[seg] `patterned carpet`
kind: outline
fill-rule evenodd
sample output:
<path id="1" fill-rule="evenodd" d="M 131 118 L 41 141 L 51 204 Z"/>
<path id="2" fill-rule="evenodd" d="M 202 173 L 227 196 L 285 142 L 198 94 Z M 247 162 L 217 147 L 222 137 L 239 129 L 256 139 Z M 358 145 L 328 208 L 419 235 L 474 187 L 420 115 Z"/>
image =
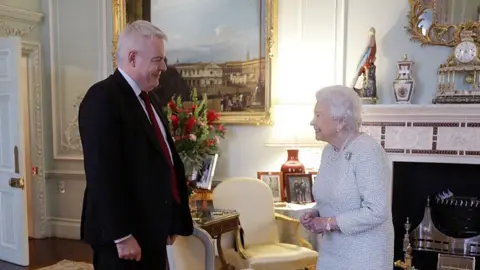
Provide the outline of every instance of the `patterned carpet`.
<path id="1" fill-rule="evenodd" d="M 54 265 L 49 266 L 37 269 L 38 270 L 93 270 L 93 266 L 90 264 L 82 262 L 76 262 L 67 260 L 63 260 Z M 314 265 L 306 267 L 309 270 L 315 270 L 315 266 Z"/>
<path id="2" fill-rule="evenodd" d="M 67 260 L 63 260 L 54 265 L 53 265 L 38 269 L 36 270 L 93 270 L 93 266 L 90 264 L 82 262 L 76 262 Z"/>

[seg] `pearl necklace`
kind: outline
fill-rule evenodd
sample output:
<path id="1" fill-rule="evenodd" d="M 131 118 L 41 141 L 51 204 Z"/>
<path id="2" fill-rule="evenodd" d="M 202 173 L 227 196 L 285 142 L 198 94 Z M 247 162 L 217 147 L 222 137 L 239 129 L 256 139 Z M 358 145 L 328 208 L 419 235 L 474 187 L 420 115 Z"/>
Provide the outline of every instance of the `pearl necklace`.
<path id="1" fill-rule="evenodd" d="M 334 161 L 338 160 L 338 159 L 345 148 L 346 148 L 347 144 L 353 136 L 355 134 L 350 134 L 345 140 L 342 145 L 340 149 L 338 151 L 334 151 L 332 155 L 331 156 L 331 160 Z"/>

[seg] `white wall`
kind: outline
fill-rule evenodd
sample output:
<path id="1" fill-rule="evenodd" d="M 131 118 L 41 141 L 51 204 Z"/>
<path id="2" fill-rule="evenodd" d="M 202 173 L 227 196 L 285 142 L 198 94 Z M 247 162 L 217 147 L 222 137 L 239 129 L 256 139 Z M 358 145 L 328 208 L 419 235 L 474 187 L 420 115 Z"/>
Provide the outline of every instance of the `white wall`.
<path id="1" fill-rule="evenodd" d="M 85 185 L 81 149 L 79 139 L 77 123 L 78 103 L 80 98 L 92 84 L 106 77 L 111 65 L 110 49 L 111 45 L 111 5 L 109 0 L 42 0 L 42 9 L 46 15 L 45 28 L 42 34 L 43 45 L 45 49 L 44 58 L 44 68 L 48 79 L 49 99 L 47 103 L 49 124 L 46 133 L 49 139 L 47 157 L 48 162 L 47 182 L 48 212 L 53 236 L 79 238 L 79 222 Z"/>
<path id="2" fill-rule="evenodd" d="M 2 14 L 0 14 L 0 37 L 4 37 L 13 35 L 17 35 L 21 36 L 24 41 L 36 42 L 40 41 L 41 32 L 41 28 L 33 22 L 36 19 L 32 18 L 28 18 L 28 14 L 32 12 L 36 13 L 35 16 L 42 12 L 40 8 L 40 0 L 0 0 L 0 5 L 6 6 L 6 9 L 15 9 L 15 11 L 10 14 L 2 8 Z M 11 30 L 17 31 L 17 34 L 12 34 L 8 32 Z M 16 17 L 19 13 L 26 17 L 22 18 Z M 29 28 L 29 26 L 34 26 L 33 28 Z"/>
<path id="3" fill-rule="evenodd" d="M 322 86 L 351 81 L 354 70 L 366 44 L 368 29 L 373 25 L 377 30 L 377 75 L 380 103 L 393 103 L 391 84 L 396 75 L 396 63 L 406 53 L 415 61 L 414 76 L 417 80 L 417 92 L 412 102 L 425 104 L 430 103 L 435 91 L 436 67 L 448 57 L 449 49 L 424 47 L 409 41 L 404 28 L 407 18 L 408 0 L 394 1 L 370 0 L 357 1 L 339 0 L 280 0 L 279 15 L 278 90 L 277 103 L 282 104 L 314 104 L 314 92 Z M 43 34 L 47 72 L 53 79 L 52 89 L 53 99 L 50 134 L 52 150 L 49 154 L 49 213 L 53 224 L 52 228 L 57 236 L 77 238 L 84 186 L 83 168 L 78 148 L 61 148 L 67 137 L 66 132 L 76 113 L 74 105 L 76 95 L 87 89 L 89 85 L 106 76 L 106 69 L 111 70 L 110 64 L 111 24 L 110 0 L 45 0 L 41 9 L 46 10 L 49 25 Z M 287 155 L 283 149 L 265 147 L 264 143 L 273 131 L 273 127 L 257 126 L 227 126 L 228 138 L 222 142 L 222 151 L 214 180 L 221 180 L 234 176 L 256 176 L 256 171 L 279 170 Z M 304 153 L 301 160 L 309 165 L 318 163 L 319 155 Z M 65 182 L 65 193 L 59 193 L 57 186 L 60 180 Z"/>

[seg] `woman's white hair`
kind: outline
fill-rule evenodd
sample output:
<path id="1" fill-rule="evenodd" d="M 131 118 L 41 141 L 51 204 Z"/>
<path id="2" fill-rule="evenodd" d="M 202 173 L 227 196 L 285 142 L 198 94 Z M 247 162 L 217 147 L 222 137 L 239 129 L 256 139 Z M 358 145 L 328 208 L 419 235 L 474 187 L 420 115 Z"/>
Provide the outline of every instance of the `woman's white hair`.
<path id="1" fill-rule="evenodd" d="M 142 20 L 138 20 L 127 25 L 120 34 L 118 40 L 116 52 L 116 57 L 117 63 L 121 64 L 125 60 L 124 57 L 126 57 L 129 51 L 134 50 L 139 50 L 144 44 L 145 40 L 150 39 L 157 38 L 162 40 L 167 41 L 167 37 L 165 33 L 156 26 L 151 23 L 147 21 Z"/>
<path id="2" fill-rule="evenodd" d="M 340 85 L 334 85 L 318 90 L 316 93 L 316 98 L 317 102 L 330 106 L 330 111 L 332 119 L 336 120 L 344 124 L 344 128 L 350 131 L 354 130 L 359 131 L 362 121 L 362 103 L 357 93 L 351 88 Z"/>

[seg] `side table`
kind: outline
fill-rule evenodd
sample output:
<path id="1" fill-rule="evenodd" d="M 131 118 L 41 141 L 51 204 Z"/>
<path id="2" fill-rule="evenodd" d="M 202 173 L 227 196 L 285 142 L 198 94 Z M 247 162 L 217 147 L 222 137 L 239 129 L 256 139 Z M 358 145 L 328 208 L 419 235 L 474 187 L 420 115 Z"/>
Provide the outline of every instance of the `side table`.
<path id="1" fill-rule="evenodd" d="M 192 211 L 192 217 L 194 222 L 200 227 L 209 233 L 214 240 L 215 238 L 217 245 L 218 254 L 221 264 L 221 270 L 235 270 L 235 267 L 231 265 L 226 262 L 222 248 L 221 243 L 222 234 L 232 231 L 235 231 L 235 235 L 240 228 L 239 213 L 235 211 L 226 210 L 204 209 L 205 210 L 200 209 Z"/>
<path id="2" fill-rule="evenodd" d="M 286 203 L 286 205 L 279 207 L 275 207 L 275 212 L 299 220 L 303 213 L 312 209 L 315 205 L 315 203 L 305 204 L 304 205 L 300 204 Z M 307 230 L 302 226 L 300 224 L 300 230 L 301 234 L 312 246 L 314 250 L 318 250 L 318 237 L 320 237 L 318 234 L 312 233 Z M 281 235 L 282 240 L 289 243 L 294 242 L 290 239 L 295 239 L 295 233 L 289 228 L 284 226 L 280 226 L 279 228 Z"/>

